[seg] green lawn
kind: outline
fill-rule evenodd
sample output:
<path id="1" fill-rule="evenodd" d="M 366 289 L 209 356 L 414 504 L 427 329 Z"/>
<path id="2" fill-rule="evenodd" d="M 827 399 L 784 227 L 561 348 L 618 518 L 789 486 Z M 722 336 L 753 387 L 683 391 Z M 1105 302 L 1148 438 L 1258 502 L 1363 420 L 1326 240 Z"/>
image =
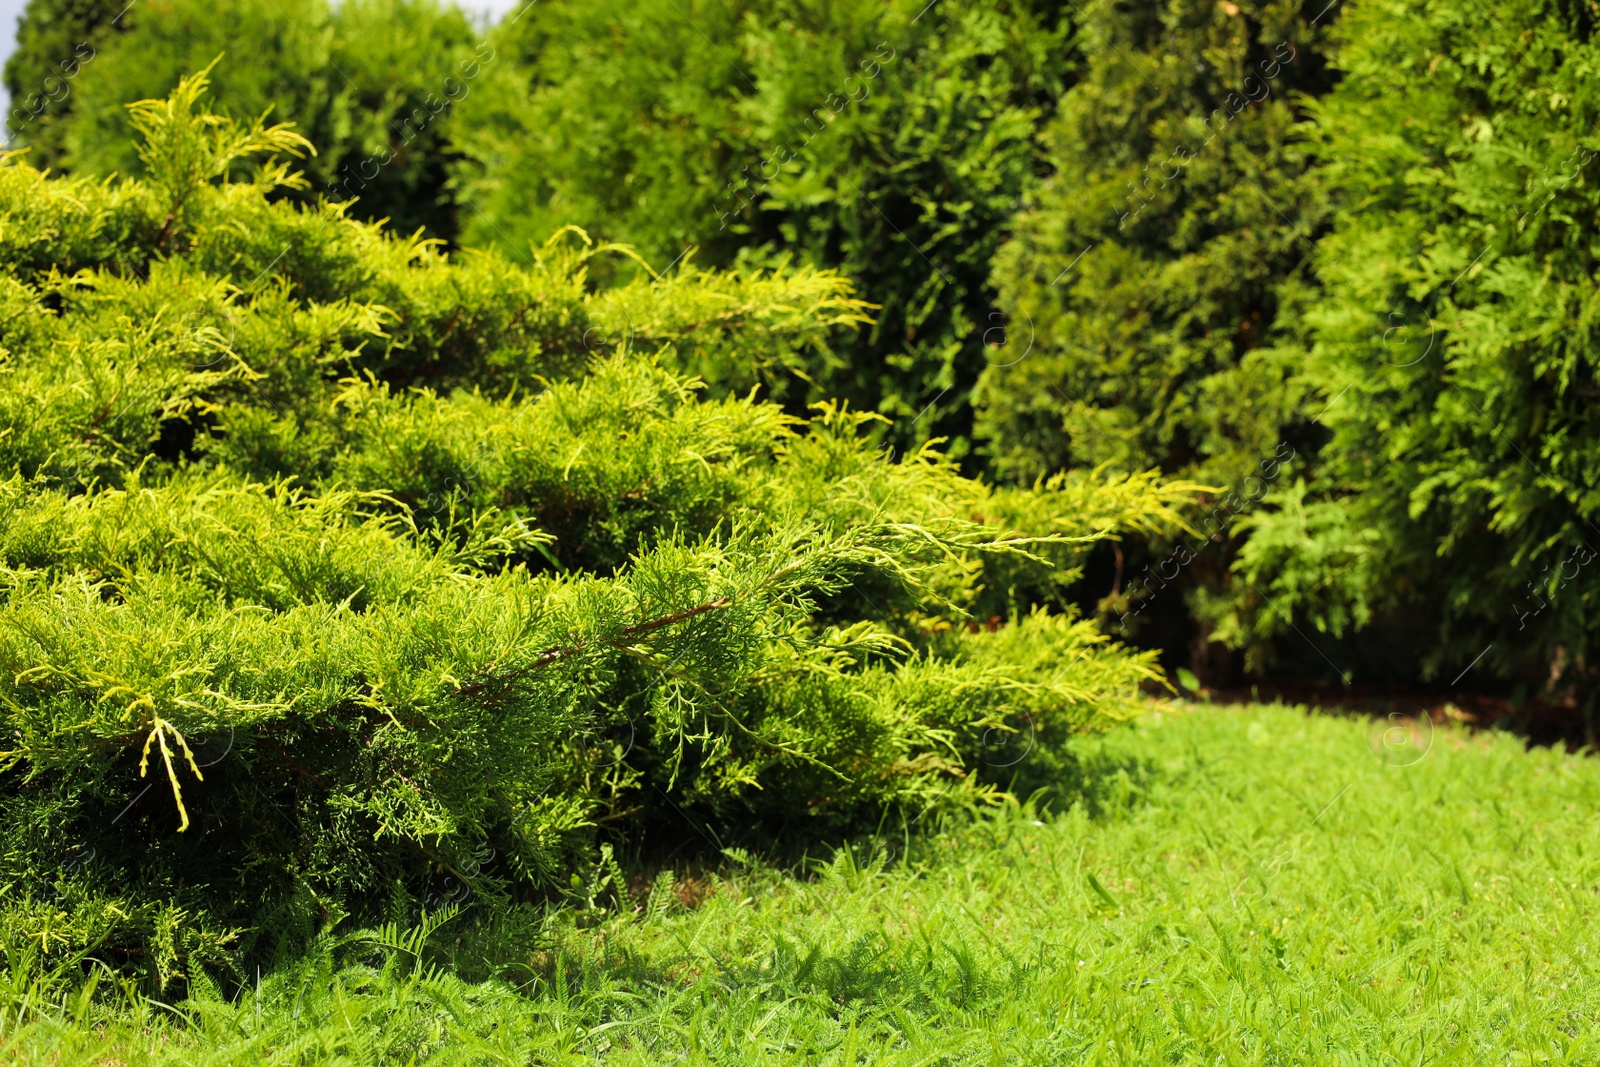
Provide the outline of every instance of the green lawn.
<path id="1" fill-rule="evenodd" d="M 528 930 L 530 983 L 522 990 L 404 968 L 331 970 L 326 954 L 262 980 L 259 994 L 238 1001 L 111 1009 L 109 1000 L 23 1009 L 27 990 L 7 987 L 1 1061 L 318 1062 L 986 1064 L 1600 1063 L 1600 763 L 1450 729 L 1387 737 L 1369 720 L 1307 716 L 1293 709 L 1190 707 L 1078 747 L 1080 766 L 1095 783 L 1063 814 L 1013 811 L 881 849 L 873 860 L 843 854 L 804 879 L 735 865 L 696 888 L 710 892 L 692 909 L 660 889 L 638 915 L 555 919 Z"/>

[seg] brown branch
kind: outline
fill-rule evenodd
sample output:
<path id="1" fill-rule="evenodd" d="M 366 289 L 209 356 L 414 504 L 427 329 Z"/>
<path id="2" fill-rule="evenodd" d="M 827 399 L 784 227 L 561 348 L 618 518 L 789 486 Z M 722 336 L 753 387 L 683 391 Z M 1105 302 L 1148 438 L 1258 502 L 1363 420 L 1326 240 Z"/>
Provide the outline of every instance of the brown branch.
<path id="1" fill-rule="evenodd" d="M 155 248 L 159 250 L 163 248 L 167 240 L 171 235 L 171 228 L 176 219 L 176 215 L 182 204 L 181 200 L 176 203 L 166 216 L 154 240 Z"/>
<path id="2" fill-rule="evenodd" d="M 441 348 L 453 335 L 460 322 L 461 316 L 461 312 L 459 307 L 452 315 L 443 332 L 439 337 L 436 343 Z"/>
<path id="3" fill-rule="evenodd" d="M 509 333 L 519 325 L 526 313 L 542 302 L 537 300 L 536 302 L 527 304 L 520 308 L 512 318 L 507 323 L 503 330 L 504 333 Z M 562 337 L 567 336 L 564 333 Z M 571 333 L 570 329 L 567 333 Z"/>
<path id="4" fill-rule="evenodd" d="M 626 636 L 634 636 L 653 631 L 662 627 L 674 624 L 713 610 L 721 609 L 730 605 L 732 601 L 730 597 L 722 597 L 690 609 L 657 619 L 650 622 L 625 628 L 621 633 Z"/>
<path id="5" fill-rule="evenodd" d="M 589 650 L 595 645 L 574 645 L 565 647 L 555 646 L 542 651 L 527 668 L 504 675 L 489 677 L 459 686 L 456 693 L 467 696 L 478 696 L 498 684 L 497 694 L 518 675 L 540 669 L 550 664 Z M 721 597 L 712 601 L 643 623 L 625 627 L 614 636 L 600 641 L 599 645 L 616 648 L 626 643 L 626 639 L 638 637 L 711 611 L 727 607 L 732 603 L 731 597 Z"/>
<path id="6" fill-rule="evenodd" d="M 622 639 L 639 636 L 731 604 L 731 598 L 723 597 L 701 605 L 647 622 L 626 627 L 620 631 L 617 637 L 605 639 L 600 644 L 611 647 L 616 647 L 623 643 Z M 535 660 L 530 669 L 536 669 L 587 650 L 590 646 L 578 645 L 565 648 L 553 647 L 544 651 Z"/>
<path id="7" fill-rule="evenodd" d="M 636 805 L 590 820 L 596 825 L 603 825 L 620 820 L 643 810 L 643 805 Z"/>

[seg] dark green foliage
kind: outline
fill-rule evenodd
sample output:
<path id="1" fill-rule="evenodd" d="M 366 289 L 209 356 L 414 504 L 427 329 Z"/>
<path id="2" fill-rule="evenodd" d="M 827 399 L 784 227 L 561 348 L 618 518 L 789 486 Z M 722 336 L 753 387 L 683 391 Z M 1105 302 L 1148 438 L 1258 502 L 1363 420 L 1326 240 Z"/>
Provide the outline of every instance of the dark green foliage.
<path id="1" fill-rule="evenodd" d="M 111 40 L 74 83 L 74 108 L 68 134 L 40 144 L 39 161 L 84 174 L 143 173 L 129 141 L 123 105 L 169 93 L 182 75 L 224 57 L 213 73 L 218 106 L 238 118 L 253 118 L 271 108 L 271 121 L 290 121 L 317 145 L 319 154 L 303 164 L 311 195 L 322 194 L 339 201 L 359 197 L 354 214 L 367 219 L 388 218 L 401 233 L 423 228 L 432 236 L 453 239 L 457 231 L 456 204 L 444 186 L 453 151 L 444 130 L 450 109 L 472 92 L 478 75 L 496 55 L 459 11 L 424 0 L 366 0 L 330 5 L 321 0 L 178 0 L 137 8 L 135 30 Z"/>
<path id="2" fill-rule="evenodd" d="M 561 3 L 539 5 L 495 38 L 509 58 L 462 107 L 455 133 L 465 157 L 458 169 L 464 194 L 477 208 L 464 228 L 469 241 L 518 251 L 569 221 L 635 246 L 659 269 L 693 248 L 703 264 L 771 263 L 788 256 L 843 272 L 879 308 L 872 327 L 821 358 L 789 362 L 787 374 L 765 376 L 795 411 L 807 400 L 839 398 L 895 419 L 879 431 L 901 448 L 944 434 L 956 455 L 967 452 L 971 421 L 968 395 L 984 363 L 1026 349 L 1026 333 L 998 314 L 987 276 L 1010 216 L 1037 166 L 1033 138 L 1074 66 L 1064 13 L 1053 6 L 1003 0 L 960 6 L 896 3 L 884 8 L 802 3 Z M 693 367 L 717 388 L 735 387 L 750 374 L 739 362 Z"/>
<path id="3" fill-rule="evenodd" d="M 1597 261 L 1590 234 L 1600 208 L 1595 171 L 1594 17 L 1586 6 L 1532 1 L 1486 8 L 1452 1 L 1416 6 L 1379 2 L 1352 7 L 1341 26 L 1341 86 L 1317 104 L 1307 135 L 1318 162 L 1316 177 L 1335 209 L 1332 231 L 1320 241 L 1315 267 L 1322 295 L 1303 315 L 1311 343 L 1304 379 L 1331 433 L 1309 485 L 1294 487 L 1258 518 L 1237 572 L 1256 586 L 1235 591 L 1223 632 L 1259 650 L 1284 630 L 1288 612 L 1333 635 L 1371 621 L 1402 622 L 1424 673 L 1448 681 L 1482 656 L 1474 670 L 1510 676 L 1592 710 L 1594 614 L 1600 571 L 1594 564 L 1600 503 L 1593 282 Z"/>
<path id="4" fill-rule="evenodd" d="M 1274 350 L 1283 304 L 1294 302 L 1321 213 L 1298 179 L 1305 162 L 1292 137 L 1298 94 L 1323 92 L 1331 82 L 1323 56 L 1327 3 L 1176 0 L 1154 6 L 1096 2 L 1083 5 L 1079 43 L 1086 57 L 1083 79 L 1067 93 L 1044 141 L 1054 174 L 1034 188 L 995 270 L 1013 332 L 1032 324 L 1033 354 L 988 368 L 978 389 L 979 433 L 998 473 L 1025 480 L 1071 465 L 1108 463 L 1130 470 L 1153 466 L 1234 485 L 1274 451 L 1283 434 L 1301 434 L 1305 421 L 1294 366 Z"/>
<path id="5" fill-rule="evenodd" d="M 343 207 L 273 198 L 304 183 L 287 165 L 310 147 L 289 128 L 221 119 L 198 107 L 204 76 L 132 109 L 145 180 L 51 179 L 14 159 L 0 169 L 0 267 L 0 716 L 0 940 L 39 944 L 48 966 L 90 955 L 165 989 L 214 964 L 235 975 L 350 915 L 378 921 L 435 905 L 448 876 L 489 902 L 561 893 L 593 871 L 596 837 L 677 831 L 686 811 L 727 835 L 828 828 L 995 799 L 1007 776 L 999 752 L 1121 722 L 1157 671 L 1060 607 L 1087 543 L 1171 525 L 1193 487 L 1140 477 L 1058 479 L 1033 491 L 990 489 L 929 448 L 895 461 L 867 436 L 875 417 L 826 403 L 805 423 L 754 397 L 711 399 L 673 363 L 745 356 L 754 367 L 810 353 L 863 310 L 839 276 L 817 269 L 683 274 L 596 290 L 588 268 L 628 250 L 594 248 L 582 233 L 558 233 L 524 270 L 491 253 L 455 256 L 346 218 Z"/>
<path id="6" fill-rule="evenodd" d="M 59 165 L 65 154 L 65 142 L 76 104 L 77 78 L 84 68 L 98 59 L 103 49 L 138 20 L 127 0 L 30 0 L 16 26 L 16 47 L 5 63 L 4 80 L 12 108 L 3 121 L 11 149 L 22 145 L 31 148 L 36 167 Z"/>
<path id="7" fill-rule="evenodd" d="M 641 4 L 542 3 L 495 34 L 503 61 L 485 75 L 483 88 L 463 107 L 459 134 L 468 156 L 464 186 L 478 210 L 466 224 L 469 243 L 500 246 L 515 255 L 543 242 L 562 225 L 574 224 L 633 244 L 659 267 L 676 260 L 687 243 L 700 244 L 702 261 L 730 262 L 738 246 L 719 230 L 711 201 L 733 177 L 743 144 L 727 140 L 738 119 L 732 108 L 750 89 L 741 76 L 744 65 L 728 57 L 751 5 L 743 3 L 675 3 L 654 0 Z"/>

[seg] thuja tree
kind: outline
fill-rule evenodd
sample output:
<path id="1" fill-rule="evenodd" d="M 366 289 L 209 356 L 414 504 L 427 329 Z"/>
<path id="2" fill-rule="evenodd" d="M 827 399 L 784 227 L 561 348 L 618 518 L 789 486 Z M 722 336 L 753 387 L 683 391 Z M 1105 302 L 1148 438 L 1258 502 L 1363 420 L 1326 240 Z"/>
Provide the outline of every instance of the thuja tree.
<path id="1" fill-rule="evenodd" d="M 86 65 L 92 64 L 114 37 L 130 28 L 137 20 L 126 0 L 29 0 L 16 25 L 16 47 L 4 65 L 4 82 L 10 97 L 10 109 L 2 120 L 9 148 L 30 147 L 36 166 L 58 165 L 64 156 L 65 140 L 75 106 L 76 80 Z"/>
<path id="2" fill-rule="evenodd" d="M 1588 5 L 1522 1 L 1485 10 L 1470 3 L 1378 4 L 1352 6 L 1340 31 L 1341 86 L 1315 106 L 1311 139 L 1318 179 L 1335 206 L 1333 230 L 1320 241 L 1315 270 L 1323 295 L 1303 314 L 1311 343 L 1305 380 L 1331 434 L 1311 479 L 1291 487 L 1257 518 L 1221 614 L 1224 636 L 1264 658 L 1292 620 L 1320 640 L 1362 625 L 1399 627 L 1427 677 L 1480 685 L 1495 675 L 1592 710 L 1597 521 L 1594 248 L 1589 238 L 1600 204 L 1596 174 L 1595 20 Z"/>
<path id="3" fill-rule="evenodd" d="M 1034 346 L 1027 358 L 998 360 L 983 375 L 977 402 L 980 437 L 1001 474 L 1024 480 L 1072 465 L 1108 463 L 1135 469 L 1156 465 L 1230 485 L 1251 471 L 1303 417 L 1291 367 L 1274 350 L 1283 303 L 1293 298 L 1323 213 L 1297 177 L 1305 165 L 1292 137 L 1300 94 L 1319 94 L 1331 81 L 1324 61 L 1327 3 L 1174 1 L 1153 5 L 1085 4 L 1078 41 L 1086 56 L 1083 78 L 1068 91 L 1044 138 L 1054 174 L 1034 188 L 995 269 L 1013 332 L 1030 329 Z"/>
<path id="4" fill-rule="evenodd" d="M 56 964 L 92 957 L 168 988 L 205 965 L 234 973 L 343 919 L 393 920 L 468 892 L 485 902 L 594 891 L 601 835 L 681 834 L 684 814 L 729 836 L 796 824 L 836 830 L 994 798 L 1021 752 L 1134 715 L 1140 686 L 1158 678 L 1152 658 L 1122 650 L 1061 605 L 1085 544 L 1171 525 L 1192 488 L 1147 476 L 1060 478 L 1033 491 L 991 489 L 930 448 L 893 460 L 864 433 L 875 417 L 826 403 L 804 423 L 753 396 L 710 398 L 679 363 L 725 352 L 803 352 L 862 315 L 839 276 L 811 271 L 680 276 L 667 304 L 648 280 L 597 292 L 586 271 L 605 250 L 562 233 L 525 270 L 493 254 L 458 257 L 347 218 L 345 206 L 274 198 L 302 181 L 288 165 L 310 147 L 286 126 L 240 125 L 202 110 L 200 77 L 131 110 L 145 178 L 111 183 L 50 177 L 12 158 L 0 170 L 0 375 L 0 796 L 0 945 Z"/>
<path id="5" fill-rule="evenodd" d="M 445 185 L 453 151 L 446 129 L 452 109 L 470 94 L 495 54 L 460 11 L 425 0 L 367 0 L 331 5 L 321 0 L 176 0 L 133 8 L 117 25 L 132 25 L 131 31 L 108 36 L 71 83 L 72 109 L 56 127 L 23 128 L 22 141 L 36 149 L 34 163 L 85 174 L 139 174 L 142 166 L 129 141 L 124 104 L 169 93 L 183 74 L 212 64 L 219 109 L 247 119 L 271 109 L 275 121 L 291 121 L 317 145 L 318 153 L 301 164 L 309 186 L 305 195 L 356 200 L 352 213 L 366 219 L 387 218 L 402 233 L 424 227 L 430 236 L 453 240 L 458 231 L 457 204 Z M 32 0 L 29 19 L 46 15 L 48 0 Z"/>
<path id="6" fill-rule="evenodd" d="M 994 270 L 1010 332 L 1031 339 L 1031 350 L 998 354 L 977 383 L 975 406 L 980 447 L 999 476 L 1025 482 L 1053 471 L 1081 466 L 1136 470 L 1154 466 L 1219 487 L 1197 519 L 1202 537 L 1107 554 L 1095 590 L 1119 627 L 1183 656 L 1210 682 L 1235 672 L 1235 658 L 1209 638 L 1209 617 L 1196 627 L 1188 602 L 1194 587 L 1223 581 L 1236 541 L 1238 516 L 1255 508 L 1263 491 L 1300 465 L 1314 430 L 1293 354 L 1284 350 L 1295 329 L 1284 310 L 1308 298 L 1307 264 L 1324 215 L 1315 191 L 1300 179 L 1306 163 L 1293 135 L 1300 99 L 1329 85 L 1323 37 L 1338 8 L 1293 2 L 1205 3 L 1179 0 L 1154 5 L 1084 4 L 1078 38 L 1086 66 L 1045 133 L 1045 156 L 1055 172 L 1034 187 Z"/>
<path id="7" fill-rule="evenodd" d="M 954 454 L 968 451 L 971 388 L 985 362 L 1027 348 L 996 308 L 988 271 L 1024 189 L 1039 169 L 1034 136 L 1074 69 L 1065 8 L 1015 0 L 949 6 L 901 1 L 877 7 L 801 4 L 559 3 L 535 6 L 494 38 L 507 60 L 463 106 L 456 136 L 466 157 L 457 170 L 463 193 L 478 209 L 466 226 L 469 241 L 519 251 L 569 222 L 633 245 L 658 269 L 687 257 L 703 265 L 770 264 L 784 257 L 841 271 L 877 309 L 873 325 L 838 350 L 778 369 L 767 381 L 798 412 L 806 401 L 836 397 L 894 419 L 880 431 L 901 448 L 943 434 Z M 748 374 L 736 365 L 702 368 L 715 388 L 738 387 Z"/>

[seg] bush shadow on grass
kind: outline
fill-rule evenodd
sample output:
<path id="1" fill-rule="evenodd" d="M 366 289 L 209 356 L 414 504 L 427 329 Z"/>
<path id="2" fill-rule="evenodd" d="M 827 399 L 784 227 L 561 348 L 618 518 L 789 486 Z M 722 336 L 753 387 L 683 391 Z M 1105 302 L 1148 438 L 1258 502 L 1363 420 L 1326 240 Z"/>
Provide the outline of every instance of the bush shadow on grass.
<path id="1" fill-rule="evenodd" d="M 469 900 L 458 917 L 441 924 L 416 956 L 393 948 L 400 937 L 310 936 L 302 951 L 281 950 L 271 970 L 315 984 L 337 974 L 376 992 L 400 982 L 416 966 L 473 984 L 497 979 L 548 1010 L 599 1018 L 618 990 L 688 991 L 712 966 L 716 986 L 739 998 L 759 998 L 779 992 L 827 1007 L 871 1004 L 906 1009 L 938 1003 L 973 1009 L 1017 993 L 1033 978 L 1037 962 L 988 958 L 954 930 L 933 928 L 924 937 L 892 942 L 880 930 L 835 942 L 807 931 L 775 931 L 756 937 L 744 952 L 703 959 L 689 955 L 667 928 L 621 937 L 623 928 L 697 910 L 709 897 L 730 891 L 759 895 L 760 885 L 878 877 L 897 868 L 929 867 L 989 836 L 1002 846 L 1019 819 L 1041 820 L 1077 809 L 1095 820 L 1117 819 L 1142 806 L 1165 773 L 1151 761 L 1129 755 L 1101 738 L 1078 738 L 1062 746 L 1037 746 L 1000 782 L 1016 803 L 952 810 L 918 821 L 909 815 L 849 834 L 773 835 L 770 827 L 750 827 L 720 848 L 700 830 L 686 828 L 679 840 L 636 841 L 618 857 L 621 886 L 608 885 L 590 902 L 581 888 L 535 901 Z M 246 1005 L 254 986 L 214 973 L 202 982 L 230 1004 Z M 59 1000 L 81 984 L 63 973 L 53 983 Z"/>
<path id="2" fill-rule="evenodd" d="M 853 822 L 822 822 L 799 813 L 741 821 L 688 805 L 661 805 L 660 815 L 636 833 L 613 840 L 636 896 L 651 884 L 658 873 L 671 868 L 687 879 L 681 896 L 688 905 L 702 883 L 728 872 L 731 855 L 750 855 L 790 877 L 805 878 L 820 865 L 827 866 L 841 849 L 865 857 L 892 846 L 903 857 L 917 840 L 927 840 L 956 825 L 983 818 L 993 807 L 979 803 L 917 810 L 861 811 Z M 1079 736 L 1060 743 L 1031 745 L 1011 761 L 978 767 L 980 780 L 1005 792 L 1009 801 L 1026 805 L 1040 819 L 1080 807 L 1092 820 L 1111 818 L 1141 804 L 1164 772 L 1150 759 L 1119 751 L 1105 736 Z"/>
<path id="3" fill-rule="evenodd" d="M 545 927 L 537 933 L 543 943 L 532 951 L 510 939 L 487 945 L 461 942 L 434 957 L 443 967 L 469 982 L 498 977 L 534 1000 L 553 999 L 582 1013 L 600 1013 L 620 989 L 636 993 L 681 994 L 708 978 L 724 998 L 735 1000 L 811 999 L 826 1007 L 871 1004 L 878 1010 L 926 1007 L 940 1003 L 970 1009 L 1019 993 L 1038 973 L 1042 962 L 1011 957 L 990 959 L 957 930 L 935 924 L 922 931 L 922 936 L 892 941 L 881 928 L 838 940 L 801 930 L 766 930 L 753 934 L 741 950 L 718 952 L 703 945 L 696 953 L 666 925 L 650 930 L 659 918 L 641 909 L 630 915 L 613 909 L 591 926 Z M 883 877 L 894 861 L 881 851 L 862 869 L 847 858 L 832 866 L 836 877 L 841 867 L 868 878 Z M 630 937 L 625 926 L 645 924 Z"/>

